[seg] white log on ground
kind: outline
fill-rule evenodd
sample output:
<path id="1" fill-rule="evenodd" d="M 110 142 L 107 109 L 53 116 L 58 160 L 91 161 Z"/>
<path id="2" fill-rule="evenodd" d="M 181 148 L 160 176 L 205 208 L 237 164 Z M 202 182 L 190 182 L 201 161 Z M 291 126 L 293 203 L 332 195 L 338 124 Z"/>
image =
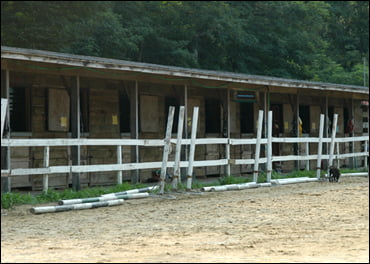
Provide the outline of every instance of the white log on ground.
<path id="1" fill-rule="evenodd" d="M 92 209 L 94 208 L 112 206 L 119 205 L 123 204 L 124 200 L 122 199 L 117 199 L 115 200 L 105 201 L 89 203 L 76 204 L 66 205 L 48 206 L 38 207 L 34 207 L 30 209 L 30 212 L 34 214 L 38 214 L 56 212 L 60 212 L 74 210 Z"/>

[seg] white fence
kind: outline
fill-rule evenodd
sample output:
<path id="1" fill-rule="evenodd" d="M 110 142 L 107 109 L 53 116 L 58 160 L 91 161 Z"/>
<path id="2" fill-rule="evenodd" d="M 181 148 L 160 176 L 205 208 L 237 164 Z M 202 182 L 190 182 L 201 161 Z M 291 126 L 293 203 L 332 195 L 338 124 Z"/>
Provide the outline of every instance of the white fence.
<path id="1" fill-rule="evenodd" d="M 43 139 L 2 139 L 1 146 L 10 148 L 23 147 L 44 147 L 44 168 L 18 168 L 1 170 L 1 177 L 44 174 L 43 181 L 43 189 L 48 190 L 48 175 L 60 173 L 80 173 L 117 171 L 117 184 L 122 183 L 122 171 L 132 170 L 165 168 L 169 167 L 174 168 L 185 168 L 215 166 L 226 166 L 227 170 L 226 174 L 230 175 L 230 165 L 237 165 L 254 164 L 254 168 L 253 181 L 257 182 L 259 164 L 266 164 L 267 172 L 267 182 L 271 182 L 272 162 L 283 161 L 302 161 L 317 160 L 317 178 L 320 178 L 321 160 L 328 160 L 331 166 L 334 159 L 342 159 L 352 157 L 367 157 L 369 154 L 368 147 L 369 137 L 365 136 L 338 138 L 334 137 L 336 129 L 332 129 L 333 132 L 331 138 L 323 138 L 324 115 L 321 115 L 319 137 L 288 137 L 284 138 L 276 137 L 272 137 L 272 111 L 268 112 L 268 134 L 267 138 L 261 138 L 261 133 L 257 132 L 257 138 L 249 139 L 215 138 L 199 138 L 195 139 L 196 129 L 192 132 L 192 139 L 167 139 L 67 139 L 63 138 Z M 208 144 L 214 144 L 225 145 L 225 157 L 228 158 L 213 160 L 193 160 L 194 154 L 189 160 L 185 160 L 169 161 L 163 155 L 163 161 L 130 163 L 122 163 L 122 147 L 126 146 L 159 147 L 164 147 L 170 143 L 177 146 L 175 152 L 180 152 L 181 146 L 190 145 L 193 152 L 197 145 Z M 76 165 L 54 166 L 49 166 L 49 158 L 50 148 L 62 146 L 116 146 L 117 150 L 117 161 L 113 164 L 91 165 Z M 310 143 L 318 143 L 318 153 L 314 155 L 309 155 L 307 151 L 305 155 L 298 155 L 276 156 L 272 156 L 272 143 L 306 143 L 306 147 Z M 237 145 L 248 145 L 246 144 L 255 145 L 256 149 L 254 158 L 248 159 L 230 159 L 230 146 Z M 334 148 L 335 144 L 350 142 L 354 143 L 359 141 L 365 143 L 365 152 L 334 154 Z M 259 157 L 259 149 L 261 144 L 265 144 L 267 151 L 266 157 Z M 330 143 L 330 154 L 322 154 L 322 143 Z M 258 124 L 262 125 L 263 111 L 260 111 Z M 333 128 L 336 128 L 337 115 L 334 115 Z M 168 155 L 169 148 L 164 148 L 164 152 Z M 188 174 L 188 183 L 191 182 L 191 175 Z M 365 167 L 367 167 L 367 158 L 365 158 Z M 194 115 L 192 120 L 197 120 Z M 259 125 L 258 130 L 263 128 Z M 193 127 L 197 127 L 195 122 Z"/>

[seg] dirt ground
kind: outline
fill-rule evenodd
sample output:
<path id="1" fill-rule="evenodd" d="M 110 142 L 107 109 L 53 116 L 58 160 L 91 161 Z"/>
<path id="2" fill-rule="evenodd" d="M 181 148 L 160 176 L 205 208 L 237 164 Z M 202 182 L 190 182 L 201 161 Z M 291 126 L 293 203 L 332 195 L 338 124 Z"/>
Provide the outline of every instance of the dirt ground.
<path id="1" fill-rule="evenodd" d="M 117 206 L 34 215 L 28 211 L 32 206 L 20 206 L 7 211 L 7 215 L 1 215 L 1 263 L 11 262 L 44 263 L 77 262 L 82 263 L 111 262 L 128 263 L 139 262 L 143 263 L 214 262 L 222 263 L 229 262 L 278 262 L 369 263 L 369 190 L 368 177 L 342 177 L 340 183 L 318 182 L 292 184 L 235 191 L 214 192 L 174 193 L 165 194 L 160 197 L 127 200 L 121 205 Z"/>

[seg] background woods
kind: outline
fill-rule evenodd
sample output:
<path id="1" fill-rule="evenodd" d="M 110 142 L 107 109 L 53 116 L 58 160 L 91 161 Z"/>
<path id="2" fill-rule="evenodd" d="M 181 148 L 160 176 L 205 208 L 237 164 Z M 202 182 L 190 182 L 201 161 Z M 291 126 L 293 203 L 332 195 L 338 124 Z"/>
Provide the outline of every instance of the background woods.
<path id="1" fill-rule="evenodd" d="M 225 71 L 307 80 L 357 85 L 364 85 L 364 72 L 368 73 L 368 63 L 369 1 L 167 1 L 1 1 L 1 45 L 54 51 L 176 66 Z M 365 78 L 368 87 L 367 74 Z"/>

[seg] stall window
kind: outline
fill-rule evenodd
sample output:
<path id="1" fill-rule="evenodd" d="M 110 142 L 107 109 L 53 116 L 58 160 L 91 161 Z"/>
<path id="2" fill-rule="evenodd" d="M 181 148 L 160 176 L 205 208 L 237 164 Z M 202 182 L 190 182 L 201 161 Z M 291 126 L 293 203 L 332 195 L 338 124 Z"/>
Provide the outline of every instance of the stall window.
<path id="1" fill-rule="evenodd" d="M 270 108 L 273 113 L 273 134 L 282 133 L 284 133 L 283 118 L 283 105 L 281 104 L 271 104 Z M 276 134 L 275 136 L 277 136 Z"/>
<path id="2" fill-rule="evenodd" d="M 254 109 L 253 103 L 250 103 L 242 102 L 239 104 L 240 108 L 240 125 L 241 133 L 253 133 L 254 131 L 254 113 L 253 109 Z"/>
<path id="3" fill-rule="evenodd" d="M 120 109 L 120 132 L 123 133 L 129 133 L 130 131 L 130 102 L 129 97 L 126 91 L 120 91 L 119 105 Z"/>
<path id="4" fill-rule="evenodd" d="M 220 101 L 217 99 L 206 99 L 205 102 L 205 117 L 206 125 L 205 132 L 208 133 L 221 133 L 221 108 Z"/>
<path id="5" fill-rule="evenodd" d="M 302 124 L 302 133 L 310 133 L 310 106 L 308 105 L 300 105 L 299 108 L 299 117 L 301 118 Z"/>
<path id="6" fill-rule="evenodd" d="M 10 122 L 11 132 L 31 132 L 31 102 L 30 89 L 23 87 L 10 87 L 9 92 L 9 100 Z"/>
<path id="7" fill-rule="evenodd" d="M 80 91 L 80 107 L 81 111 L 80 126 L 81 133 L 85 133 L 89 132 L 89 111 L 90 107 L 89 100 L 89 89 L 87 88 L 81 88 Z"/>
<path id="8" fill-rule="evenodd" d="M 331 134 L 332 130 L 333 123 L 334 111 L 334 106 L 329 106 L 328 109 L 328 117 L 329 121 L 328 128 L 328 133 Z"/>

